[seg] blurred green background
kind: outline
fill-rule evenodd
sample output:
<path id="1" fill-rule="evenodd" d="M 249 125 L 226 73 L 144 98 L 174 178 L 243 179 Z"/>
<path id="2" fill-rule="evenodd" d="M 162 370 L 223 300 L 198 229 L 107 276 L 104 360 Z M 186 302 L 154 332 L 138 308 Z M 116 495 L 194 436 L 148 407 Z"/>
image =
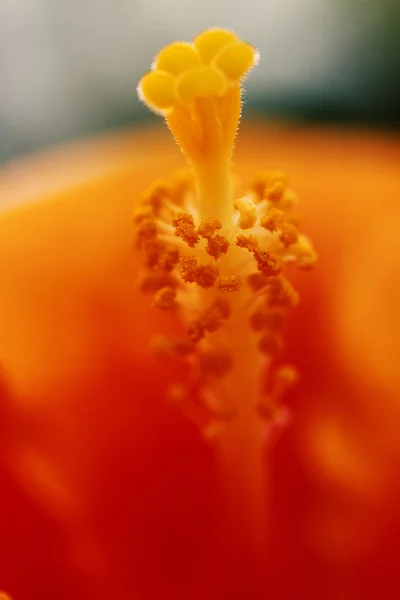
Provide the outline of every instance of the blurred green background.
<path id="1" fill-rule="evenodd" d="M 164 44 L 179 39 L 190 39 L 200 30 L 213 25 L 231 28 L 260 49 L 261 62 L 247 84 L 246 111 L 277 118 L 370 124 L 397 129 L 400 122 L 400 0 L 173 0 L 0 0 L 0 161 L 61 141 L 152 118 L 137 100 L 135 87 L 139 77 L 148 69 L 154 55 Z"/>

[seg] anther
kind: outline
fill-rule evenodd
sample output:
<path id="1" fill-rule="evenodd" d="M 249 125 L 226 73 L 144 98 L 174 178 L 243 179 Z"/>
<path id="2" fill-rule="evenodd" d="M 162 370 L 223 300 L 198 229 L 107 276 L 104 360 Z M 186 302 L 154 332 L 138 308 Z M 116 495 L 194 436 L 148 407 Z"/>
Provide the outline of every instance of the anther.
<path id="1" fill-rule="evenodd" d="M 158 232 L 157 226 L 154 221 L 151 219 L 141 220 L 136 229 L 136 236 L 137 244 L 139 248 L 143 246 L 143 243 L 148 242 L 146 241 L 154 240 Z"/>
<path id="2" fill-rule="evenodd" d="M 242 234 L 241 234 L 237 236 L 236 241 L 236 245 L 241 248 L 243 248 L 253 253 L 254 253 L 259 250 L 259 243 L 256 237 L 252 235 L 247 236 Z"/>
<path id="3" fill-rule="evenodd" d="M 152 340 L 151 344 L 152 348 L 157 354 L 175 356 L 184 358 L 192 354 L 196 348 L 190 339 L 180 338 L 174 338 L 167 336 L 159 336 Z"/>
<path id="4" fill-rule="evenodd" d="M 215 283 L 218 277 L 219 273 L 218 268 L 212 265 L 199 265 L 196 270 L 196 281 L 200 287 L 202 287 L 206 289 L 212 287 Z"/>
<path id="5" fill-rule="evenodd" d="M 199 235 L 207 239 L 213 236 L 216 232 L 222 228 L 222 223 L 218 219 L 211 217 L 202 220 L 198 227 L 198 231 Z"/>
<path id="6" fill-rule="evenodd" d="M 275 232 L 279 230 L 283 226 L 284 220 L 284 211 L 281 210 L 275 207 L 271 207 L 265 214 L 261 216 L 260 221 L 260 225 L 271 232 Z"/>
<path id="7" fill-rule="evenodd" d="M 236 239 L 237 246 L 244 248 L 253 253 L 257 263 L 258 269 L 262 274 L 268 277 L 271 276 L 276 275 L 281 272 L 282 266 L 278 257 L 269 252 L 261 250 L 257 238 L 252 235 L 247 236 L 243 235 L 239 235 Z"/>
<path id="8" fill-rule="evenodd" d="M 210 377 L 208 376 L 219 378 L 224 377 L 231 369 L 233 365 L 233 360 L 232 355 L 227 351 L 217 350 L 203 351 L 199 357 L 199 364 L 200 376 L 202 379 Z"/>
<path id="9" fill-rule="evenodd" d="M 196 320 L 189 323 L 189 324 L 186 331 L 188 336 L 192 342 L 196 343 L 203 339 L 205 335 L 205 329 L 203 325 L 200 320 Z"/>
<path id="10" fill-rule="evenodd" d="M 175 215 L 172 220 L 172 226 L 174 227 L 176 236 L 182 238 L 190 247 L 194 247 L 198 242 L 200 237 L 198 233 L 194 223 L 194 219 L 192 215 L 188 213 L 183 212 Z"/>
<path id="11" fill-rule="evenodd" d="M 202 312 L 198 319 L 190 323 L 188 327 L 187 332 L 192 341 L 196 342 L 203 338 L 206 332 L 213 332 L 218 330 L 226 319 L 229 318 L 231 312 L 230 303 L 220 297 L 215 299 L 213 303 L 206 309 Z"/>
<path id="12" fill-rule="evenodd" d="M 196 282 L 199 286 L 206 289 L 212 287 L 215 283 L 219 274 L 219 269 L 213 265 L 199 265 L 195 257 L 182 257 L 179 264 L 180 266 L 180 272 L 183 280 L 188 283 L 192 283 Z"/>
<path id="13" fill-rule="evenodd" d="M 189 257 L 182 257 L 179 263 L 180 273 L 184 281 L 188 283 L 194 283 L 197 278 L 197 272 L 198 264 L 196 258 L 193 256 Z"/>
<path id="14" fill-rule="evenodd" d="M 294 225 L 287 223 L 282 228 L 279 239 L 286 248 L 297 242 L 298 238 L 298 229 Z"/>
<path id="15" fill-rule="evenodd" d="M 133 221 L 134 225 L 137 225 L 142 222 L 149 219 L 153 219 L 155 216 L 154 208 L 150 205 L 142 204 L 134 208 Z"/>
<path id="16" fill-rule="evenodd" d="M 223 236 L 218 234 L 208 238 L 206 249 L 207 253 L 211 256 L 217 261 L 222 255 L 227 253 L 229 248 L 229 241 Z"/>
<path id="17" fill-rule="evenodd" d="M 280 342 L 279 338 L 271 332 L 264 332 L 260 338 L 258 344 L 260 351 L 266 354 L 274 354 L 278 350 L 280 346 Z"/>
<path id="18" fill-rule="evenodd" d="M 247 283 L 251 289 L 252 291 L 257 292 L 263 289 L 268 283 L 269 279 L 270 278 L 265 275 L 259 272 L 255 273 L 251 273 L 247 278 Z"/>
<path id="19" fill-rule="evenodd" d="M 234 206 L 238 211 L 240 215 L 238 223 L 239 228 L 244 230 L 252 228 L 255 224 L 257 219 L 257 208 L 255 204 L 249 198 L 245 197 L 239 199 L 235 201 Z"/>
<path id="20" fill-rule="evenodd" d="M 263 307 L 253 312 L 250 317 L 249 321 L 251 328 L 255 331 L 260 331 L 265 329 L 269 329 L 273 331 L 278 331 L 282 329 L 284 324 L 285 318 L 285 313 L 281 310 L 273 310 Z"/>
<path id="21" fill-rule="evenodd" d="M 172 270 L 178 263 L 180 259 L 179 251 L 175 250 L 167 250 L 159 255 L 158 267 L 163 270 L 168 272 Z"/>
<path id="22" fill-rule="evenodd" d="M 221 276 L 217 279 L 216 284 L 216 290 L 223 292 L 236 292 L 240 290 L 242 284 L 242 280 L 238 274 L 227 276 Z"/>
<path id="23" fill-rule="evenodd" d="M 284 276 L 272 278 L 269 282 L 267 288 L 267 301 L 270 306 L 289 308 L 292 308 L 298 304 L 299 298 L 298 294 L 290 283 Z"/>
<path id="24" fill-rule="evenodd" d="M 178 283 L 177 279 L 171 273 L 159 271 L 143 274 L 138 285 L 143 293 L 148 293 L 153 294 L 162 288 L 167 286 L 170 287 L 176 287 Z"/>
<path id="25" fill-rule="evenodd" d="M 268 277 L 276 275 L 280 273 L 282 269 L 282 264 L 279 258 L 268 252 L 264 252 L 258 249 L 254 254 L 258 267 L 261 273 Z"/>
<path id="26" fill-rule="evenodd" d="M 176 291 L 173 287 L 165 286 L 157 291 L 154 296 L 154 305 L 161 309 L 165 310 L 174 308 L 176 305 Z"/>

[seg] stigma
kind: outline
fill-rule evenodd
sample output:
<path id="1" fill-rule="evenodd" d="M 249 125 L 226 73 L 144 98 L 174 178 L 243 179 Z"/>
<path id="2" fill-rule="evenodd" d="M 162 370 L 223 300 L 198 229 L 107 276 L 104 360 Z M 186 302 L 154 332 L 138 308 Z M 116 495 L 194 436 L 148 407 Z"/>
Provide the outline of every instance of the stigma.
<path id="1" fill-rule="evenodd" d="M 276 368 L 269 394 L 265 395 L 260 386 L 250 399 L 235 399 L 236 384 L 246 388 L 245 364 L 251 383 L 281 350 L 286 316 L 300 299 L 287 277 L 287 265 L 295 263 L 301 268 L 311 268 L 317 259 L 309 239 L 300 231 L 296 214 L 297 199 L 284 173 L 267 171 L 255 174 L 239 196 L 232 174 L 232 154 L 241 112 L 244 79 L 259 60 L 257 49 L 228 30 L 211 29 L 198 34 L 191 43 L 175 42 L 162 49 L 156 57 L 150 70 L 139 82 L 138 95 L 149 108 L 162 115 L 189 163 L 189 169 L 171 176 L 169 180 L 156 182 L 145 191 L 134 213 L 135 240 L 144 262 L 139 285 L 157 309 L 174 314 L 183 326 L 183 335 L 174 339 L 159 339 L 155 345 L 158 352 L 169 354 L 187 362 L 190 374 L 188 382 L 174 386 L 170 391 L 171 398 L 185 406 L 191 397 L 190 388 L 194 386 L 199 391 L 195 411 L 203 413 L 199 421 L 207 438 L 219 434 L 226 424 L 253 410 L 259 419 L 273 420 L 279 412 L 283 393 L 296 379 L 295 369 L 287 364 Z"/>

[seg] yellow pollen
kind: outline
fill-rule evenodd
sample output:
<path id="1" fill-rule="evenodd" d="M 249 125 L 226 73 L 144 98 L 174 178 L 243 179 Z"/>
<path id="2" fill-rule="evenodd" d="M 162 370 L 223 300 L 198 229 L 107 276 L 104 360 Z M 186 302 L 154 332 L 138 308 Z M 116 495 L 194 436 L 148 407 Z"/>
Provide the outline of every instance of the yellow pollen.
<path id="1" fill-rule="evenodd" d="M 257 261 L 257 265 L 261 273 L 262 273 L 266 276 L 271 276 L 276 275 L 281 272 L 282 266 L 279 258 L 275 256 L 269 252 L 265 251 L 258 250 L 253 254 Z"/>
<path id="2" fill-rule="evenodd" d="M 219 274 L 219 269 L 213 265 L 200 265 L 194 256 L 182 258 L 180 262 L 180 272 L 183 280 L 188 283 L 196 283 L 203 288 L 209 288 L 213 286 Z"/>
<path id="3" fill-rule="evenodd" d="M 233 292 L 239 291 L 241 286 L 242 282 L 238 274 L 227 276 L 220 276 L 216 283 L 216 288 L 218 291 Z"/>
<path id="4" fill-rule="evenodd" d="M 184 282 L 191 283 L 196 282 L 197 278 L 197 272 L 198 264 L 196 259 L 193 255 L 192 257 L 183 257 L 180 262 L 179 267 L 180 265 L 180 273 Z"/>
<path id="5" fill-rule="evenodd" d="M 298 295 L 287 278 L 287 265 L 292 262 L 305 269 L 315 265 L 316 254 L 309 239 L 301 231 L 294 210 L 297 200 L 284 173 L 265 170 L 256 174 L 249 186 L 238 185 L 232 176 L 232 159 L 234 143 L 242 107 L 242 86 L 245 78 L 258 61 L 258 52 L 252 45 L 242 40 L 232 31 L 215 28 L 200 32 L 192 42 L 173 42 L 161 50 L 155 58 L 150 71 L 143 76 L 138 85 L 139 98 L 151 109 L 162 114 L 176 141 L 186 156 L 190 169 L 176 174 L 167 180 L 158 180 L 144 192 L 132 216 L 137 247 L 144 255 L 144 272 L 138 280 L 142 292 L 153 295 L 153 304 L 181 321 L 184 333 L 180 338 L 160 338 L 154 345 L 155 351 L 184 360 L 189 368 L 188 380 L 169 391 L 176 403 L 203 415 L 199 418 L 205 437 L 215 439 L 229 431 L 229 423 L 248 413 L 248 401 L 256 419 L 273 419 L 277 413 L 283 391 L 295 381 L 294 370 L 289 366 L 269 374 L 276 379 L 267 398 L 259 397 L 254 382 L 262 379 L 262 368 L 282 347 L 282 335 L 287 314 L 298 302 Z M 198 390 L 199 401 L 194 402 L 190 390 L 194 383 Z M 236 404 L 231 398 L 239 384 L 243 387 Z"/>
<path id="6" fill-rule="evenodd" d="M 193 216 L 191 214 L 182 212 L 175 215 L 172 220 L 172 225 L 175 229 L 175 235 L 183 239 L 190 247 L 194 247 L 198 242 L 200 238 L 199 234 L 196 229 Z"/>
<path id="7" fill-rule="evenodd" d="M 216 231 L 221 230 L 222 226 L 221 222 L 217 219 L 210 217 L 200 222 L 198 229 L 199 234 L 203 237 L 207 239 L 214 235 Z"/>
<path id="8" fill-rule="evenodd" d="M 212 287 L 215 283 L 217 279 L 219 274 L 219 270 L 216 266 L 212 265 L 199 265 L 196 270 L 196 281 L 200 287 L 204 288 L 208 288 Z"/>
<path id="9" fill-rule="evenodd" d="M 246 249 L 252 253 L 256 261 L 258 269 L 262 274 L 268 277 L 280 273 L 282 266 L 279 258 L 270 252 L 262 250 L 256 237 L 252 235 L 248 236 L 240 234 L 236 239 L 236 243 L 238 247 Z"/>
<path id="10" fill-rule="evenodd" d="M 238 223 L 239 227 L 244 230 L 253 228 L 256 222 L 257 218 L 257 207 L 250 199 L 245 197 L 237 200 L 234 205 L 239 212 L 240 216 Z"/>
<path id="11" fill-rule="evenodd" d="M 284 221 L 284 211 L 280 210 L 275 207 L 271 207 L 267 212 L 260 220 L 260 225 L 271 232 L 275 232 L 282 228 Z"/>
<path id="12" fill-rule="evenodd" d="M 217 234 L 217 235 L 208 238 L 206 249 L 207 253 L 211 256 L 217 261 L 222 255 L 227 253 L 229 248 L 229 243 L 227 239 L 223 236 Z"/>
<path id="13" fill-rule="evenodd" d="M 237 235 L 236 242 L 237 246 L 241 248 L 248 250 L 253 253 L 259 251 L 259 243 L 256 237 L 252 235 L 247 236 L 242 234 L 238 236 Z"/>
<path id="14" fill-rule="evenodd" d="M 297 227 L 291 224 L 287 224 L 282 227 L 280 236 L 280 240 L 284 245 L 284 246 L 288 247 L 297 242 L 298 238 L 298 232 Z"/>

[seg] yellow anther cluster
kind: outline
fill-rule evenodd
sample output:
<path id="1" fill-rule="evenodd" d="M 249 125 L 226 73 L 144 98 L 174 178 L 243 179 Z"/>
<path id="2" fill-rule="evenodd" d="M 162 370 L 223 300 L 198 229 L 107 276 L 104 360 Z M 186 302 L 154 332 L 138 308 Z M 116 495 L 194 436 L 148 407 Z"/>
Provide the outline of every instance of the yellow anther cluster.
<path id="1" fill-rule="evenodd" d="M 240 294 L 245 288 L 245 297 L 254 293 L 254 303 L 244 310 L 249 326 L 258 337 L 257 347 L 260 353 L 270 356 L 282 349 L 282 334 L 287 312 L 297 304 L 298 296 L 284 274 L 286 260 L 295 260 L 301 267 L 312 266 L 316 254 L 307 239 L 300 232 L 292 217 L 293 203 L 287 202 L 287 182 L 283 175 L 264 175 L 248 190 L 248 194 L 238 200 L 232 200 L 233 211 L 231 223 L 222 223 L 220 219 L 211 216 L 198 220 L 196 189 L 193 182 L 187 175 L 180 174 L 175 180 L 155 184 L 144 194 L 142 202 L 135 211 L 134 220 L 138 245 L 144 253 L 147 271 L 141 279 L 140 286 L 145 293 L 153 294 L 153 305 L 164 310 L 173 310 L 184 319 L 186 333 L 183 338 L 158 341 L 157 350 L 190 361 L 198 374 L 198 379 L 213 404 L 205 403 L 215 422 L 218 406 L 215 394 L 211 393 L 213 380 L 228 376 L 233 365 L 231 352 L 212 346 L 213 335 L 220 334 L 228 327 L 231 316 L 231 304 L 226 299 L 227 293 Z M 242 271 L 236 254 L 239 248 L 252 255 L 250 272 Z M 276 412 L 276 402 L 269 397 L 260 403 L 259 412 L 265 417 Z M 191 293 L 188 286 L 210 294 L 211 302 Z M 225 409 L 223 413 L 233 416 L 233 408 Z M 213 262 L 207 262 L 207 254 L 213 258 Z"/>
<path id="2" fill-rule="evenodd" d="M 257 60 L 257 53 L 254 47 L 238 38 L 233 32 L 221 29 L 210 29 L 199 34 L 191 43 L 175 42 L 160 50 L 150 70 L 139 83 L 139 96 L 151 108 L 163 114 L 176 140 L 188 158 L 191 171 L 178 173 L 171 181 L 156 181 L 144 194 L 133 215 L 137 246 L 144 255 L 145 272 L 138 283 L 144 292 L 153 295 L 153 306 L 172 313 L 182 322 L 184 333 L 181 338 L 157 340 L 156 350 L 187 361 L 190 375 L 186 386 L 179 386 L 178 401 L 183 404 L 191 401 L 190 385 L 196 384 L 201 398 L 197 403 L 211 420 L 205 434 L 210 437 L 221 431 L 221 422 L 236 417 L 230 391 L 235 389 L 235 365 L 252 347 L 254 368 L 258 368 L 257 356 L 275 354 L 282 348 L 284 324 L 287 314 L 298 302 L 298 295 L 286 277 L 286 265 L 293 262 L 304 269 L 313 266 L 317 257 L 310 241 L 301 233 L 294 211 L 298 201 L 282 172 L 262 172 L 238 195 L 231 172 L 232 151 L 241 109 L 241 81 Z M 295 380 L 294 371 L 287 367 L 277 371 L 275 385 L 269 395 L 253 406 L 265 418 L 271 418 L 277 413 L 281 394 Z"/>
<path id="3" fill-rule="evenodd" d="M 162 49 L 156 57 L 151 70 L 141 80 L 138 87 L 139 96 L 152 110 L 166 114 L 170 113 L 175 107 L 190 106 L 199 98 L 214 97 L 221 97 L 240 81 L 257 61 L 257 52 L 253 46 L 241 40 L 232 32 L 221 29 L 211 29 L 198 34 L 191 43 L 183 42 L 175 42 Z"/>
<path id="4" fill-rule="evenodd" d="M 223 236 L 214 232 L 222 228 L 221 222 L 214 218 L 209 218 L 202 220 L 197 228 L 193 217 L 190 213 L 178 212 L 172 219 L 172 225 L 175 231 L 175 235 L 185 241 L 189 247 L 195 247 L 202 237 L 207 240 L 207 244 L 205 248 L 206 252 L 216 260 L 222 255 L 227 253 L 229 246 L 229 241 Z"/>

